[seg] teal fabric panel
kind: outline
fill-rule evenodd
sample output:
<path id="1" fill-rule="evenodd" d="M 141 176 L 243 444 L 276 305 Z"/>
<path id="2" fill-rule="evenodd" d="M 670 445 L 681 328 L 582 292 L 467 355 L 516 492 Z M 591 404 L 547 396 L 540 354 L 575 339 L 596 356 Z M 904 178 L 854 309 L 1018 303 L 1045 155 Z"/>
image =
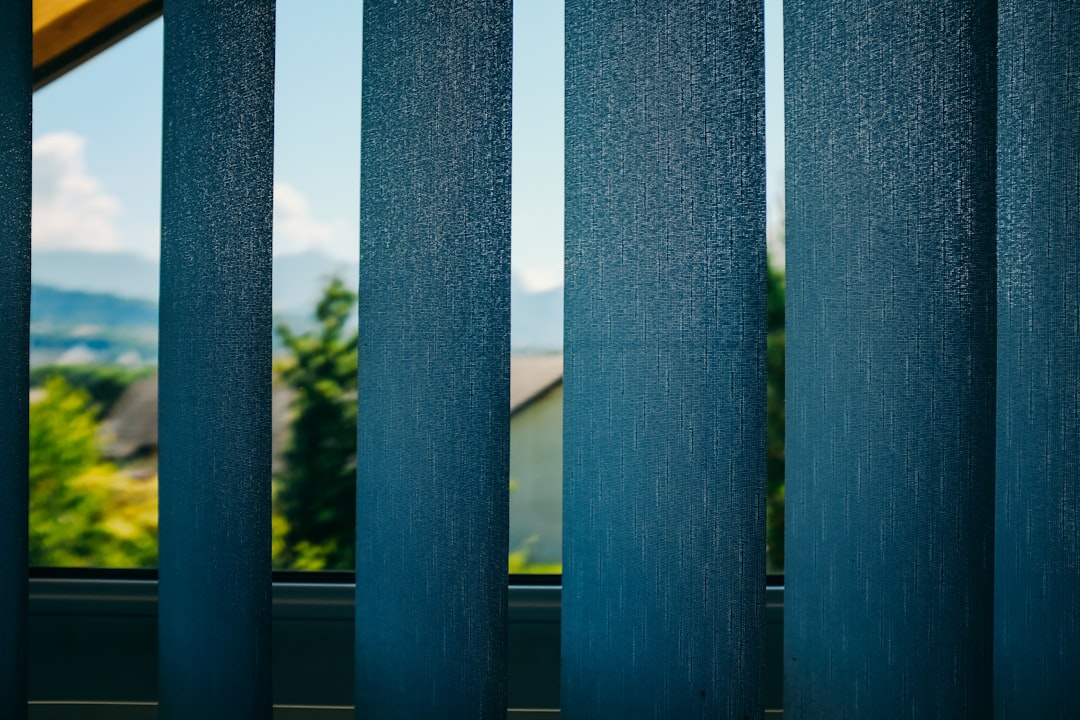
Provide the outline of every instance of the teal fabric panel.
<path id="1" fill-rule="evenodd" d="M 358 718 L 505 719 L 507 708 L 506 624 L 509 475 L 509 349 L 512 6 L 510 0 L 368 0 L 364 9 L 361 164 L 356 645 L 356 714 Z"/>
<path id="2" fill-rule="evenodd" d="M 726 1 L 568 0 L 566 7 L 566 257 L 564 445 L 564 548 L 561 705 L 564 719 L 646 718 L 758 718 L 762 717 L 765 616 L 765 244 L 763 4 Z"/>
<path id="3" fill-rule="evenodd" d="M 160 461 L 159 718 L 176 720 L 269 718 L 271 713 L 270 642 L 271 595 L 271 285 L 274 53 L 274 0 L 167 0 L 165 4 L 159 406 Z"/>
<path id="4" fill-rule="evenodd" d="M 1080 718 L 1080 468 L 1080 83 L 1080 4 L 1066 0 L 1002 1 L 999 6 L 997 499 L 996 505 L 994 694 L 996 718 Z"/>
<path id="5" fill-rule="evenodd" d="M 27 665 L 28 451 L 29 335 L 30 283 L 32 31 L 30 0 L 0 0 L 0 407 L 4 416 L 0 422 L 0 717 L 16 720 L 27 717 Z"/>
<path id="6" fill-rule="evenodd" d="M 787 456 L 785 614 L 785 717 L 795 720 L 885 718 L 982 718 L 991 716 L 995 391 L 995 152 L 996 94 L 994 4 L 967 0 L 908 0 L 884 4 L 867 0 L 795 0 L 785 4 L 787 273 Z"/>

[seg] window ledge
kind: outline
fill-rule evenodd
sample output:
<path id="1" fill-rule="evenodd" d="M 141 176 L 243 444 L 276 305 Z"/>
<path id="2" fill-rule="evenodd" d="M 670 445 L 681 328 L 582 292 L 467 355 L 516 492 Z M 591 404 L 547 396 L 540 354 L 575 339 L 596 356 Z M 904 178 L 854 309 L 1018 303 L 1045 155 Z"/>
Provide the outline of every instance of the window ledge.
<path id="1" fill-rule="evenodd" d="M 61 577 L 34 577 L 30 579 L 29 660 L 31 715 L 32 720 L 65 720 L 69 718 L 151 718 L 156 715 L 157 673 L 157 581 L 148 579 Z M 307 582 L 275 582 L 273 589 L 273 678 L 275 719 L 351 717 L 353 672 L 355 584 L 347 583 Z M 561 587 L 555 586 L 511 585 L 509 591 L 508 643 L 510 719 L 558 717 Z M 781 707 L 783 587 L 767 589 L 766 628 L 766 707 Z"/>

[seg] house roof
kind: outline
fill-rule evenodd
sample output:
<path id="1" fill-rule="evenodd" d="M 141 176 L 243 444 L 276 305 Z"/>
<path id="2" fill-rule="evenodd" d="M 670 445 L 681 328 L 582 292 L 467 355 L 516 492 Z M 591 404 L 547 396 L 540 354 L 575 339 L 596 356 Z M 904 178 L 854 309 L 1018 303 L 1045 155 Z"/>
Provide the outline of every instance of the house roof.
<path id="1" fill-rule="evenodd" d="M 162 14 L 163 0 L 33 0 L 33 68 L 35 89 L 60 76 L 144 26 Z"/>
<path id="2" fill-rule="evenodd" d="M 510 411 L 512 415 L 542 397 L 562 383 L 563 371 L 563 354 L 546 354 L 542 355 L 511 355 Z"/>
<path id="3" fill-rule="evenodd" d="M 113 458 L 124 458 L 142 450 L 156 450 L 158 443 L 158 376 L 155 374 L 134 382 L 126 388 L 102 425 L 102 437 L 106 441 L 105 456 Z M 290 420 L 290 408 L 296 392 L 283 383 L 275 382 L 272 387 L 271 404 L 271 425 L 274 471 L 279 470 Z"/>
<path id="4" fill-rule="evenodd" d="M 105 449 L 106 455 L 110 457 L 126 457 L 145 448 L 157 448 L 157 417 L 158 389 L 157 374 L 135 381 L 126 388 L 103 423 L 102 432 L 108 443 Z"/>
<path id="5" fill-rule="evenodd" d="M 110 457 L 126 457 L 142 449 L 157 449 L 158 378 L 155 374 L 134 382 L 125 390 L 103 423 L 102 433 L 107 442 L 106 455 Z M 510 414 L 514 414 L 538 400 L 562 383 L 563 359 L 561 354 L 540 355 L 511 355 Z M 272 430 L 275 462 L 279 461 L 290 419 L 290 406 L 295 396 L 294 391 L 282 383 L 275 383 L 272 392 Z"/>

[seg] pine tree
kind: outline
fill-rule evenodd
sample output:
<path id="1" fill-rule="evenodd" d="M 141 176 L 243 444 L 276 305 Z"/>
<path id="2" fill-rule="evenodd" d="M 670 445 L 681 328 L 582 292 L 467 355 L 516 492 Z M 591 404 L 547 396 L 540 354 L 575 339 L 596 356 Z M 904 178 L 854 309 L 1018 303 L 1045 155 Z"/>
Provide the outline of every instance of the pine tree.
<path id="1" fill-rule="evenodd" d="M 784 564 L 785 449 L 785 320 L 784 315 L 785 293 L 785 276 L 783 271 L 770 265 L 767 269 L 767 351 L 766 360 L 767 382 L 767 437 L 766 446 L 767 502 L 766 506 L 767 522 L 766 550 L 768 573 L 783 573 Z"/>
<path id="2" fill-rule="evenodd" d="M 333 278 L 316 308 L 317 327 L 298 335 L 286 324 L 278 324 L 278 333 L 292 357 L 281 371 L 281 377 L 296 393 L 292 408 L 294 413 L 289 443 L 284 454 L 286 469 L 279 479 L 278 506 L 288 523 L 286 546 L 294 565 L 314 569 L 320 565 L 327 569 L 352 569 L 355 565 L 355 528 L 358 356 L 356 331 L 347 332 L 347 324 L 357 299 L 356 294 L 346 288 L 341 279 Z"/>

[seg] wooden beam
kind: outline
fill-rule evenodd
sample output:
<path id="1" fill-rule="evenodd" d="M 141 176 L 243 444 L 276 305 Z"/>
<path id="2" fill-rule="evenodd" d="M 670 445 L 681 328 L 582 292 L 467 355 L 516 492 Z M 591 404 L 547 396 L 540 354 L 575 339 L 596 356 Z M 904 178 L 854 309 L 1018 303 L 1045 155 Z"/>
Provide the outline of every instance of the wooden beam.
<path id="1" fill-rule="evenodd" d="M 162 0 L 33 0 L 33 60 L 35 89 L 73 68 L 150 22 L 162 13 Z"/>

